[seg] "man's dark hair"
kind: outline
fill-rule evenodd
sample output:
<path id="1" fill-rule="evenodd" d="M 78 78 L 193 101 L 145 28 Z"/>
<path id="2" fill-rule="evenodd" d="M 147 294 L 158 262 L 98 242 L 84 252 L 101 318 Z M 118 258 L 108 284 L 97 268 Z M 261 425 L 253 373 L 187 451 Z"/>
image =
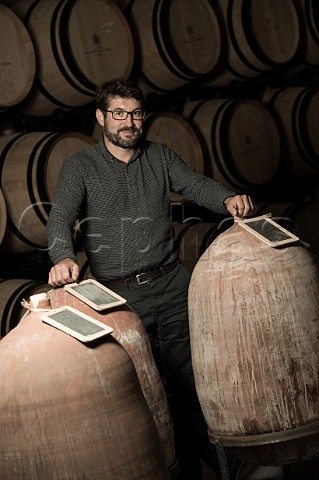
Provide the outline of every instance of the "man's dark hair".
<path id="1" fill-rule="evenodd" d="M 142 108 L 144 108 L 144 96 L 142 90 L 134 82 L 129 79 L 123 78 L 117 78 L 110 81 L 102 83 L 97 87 L 96 92 L 96 100 L 97 108 L 103 111 L 107 110 L 110 103 L 111 99 L 117 96 L 124 98 L 132 98 L 138 100 L 141 104 Z"/>

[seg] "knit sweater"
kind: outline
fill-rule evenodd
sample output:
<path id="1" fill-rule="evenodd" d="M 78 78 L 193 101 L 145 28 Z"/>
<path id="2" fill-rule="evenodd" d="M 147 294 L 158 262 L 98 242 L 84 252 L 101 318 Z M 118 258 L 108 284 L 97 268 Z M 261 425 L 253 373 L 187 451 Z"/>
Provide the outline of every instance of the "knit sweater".
<path id="1" fill-rule="evenodd" d="M 174 152 L 164 144 L 147 141 L 136 149 L 130 161 L 126 164 L 112 156 L 105 146 L 102 137 L 100 142 L 68 157 L 64 162 L 60 172 L 54 200 L 47 225 L 47 232 L 50 257 L 54 265 L 65 258 L 77 259 L 74 250 L 74 225 L 79 219 L 81 232 L 84 233 L 86 253 L 90 261 L 91 274 L 101 281 L 130 276 L 152 269 L 176 259 L 179 253 L 174 248 L 174 234 L 171 224 L 171 212 L 170 191 L 181 194 L 191 201 L 207 208 L 216 213 L 227 214 L 223 199 L 235 194 L 221 184 L 194 171 Z"/>

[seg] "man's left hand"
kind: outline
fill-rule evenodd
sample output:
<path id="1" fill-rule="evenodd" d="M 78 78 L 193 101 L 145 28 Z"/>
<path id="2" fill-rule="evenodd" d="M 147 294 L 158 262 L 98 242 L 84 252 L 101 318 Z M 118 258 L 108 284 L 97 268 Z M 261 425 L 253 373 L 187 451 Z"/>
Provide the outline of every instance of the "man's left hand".
<path id="1" fill-rule="evenodd" d="M 235 195 L 225 199 L 224 203 L 229 213 L 234 216 L 242 217 L 246 217 L 252 214 L 256 208 L 253 201 L 250 196 L 246 195 Z"/>

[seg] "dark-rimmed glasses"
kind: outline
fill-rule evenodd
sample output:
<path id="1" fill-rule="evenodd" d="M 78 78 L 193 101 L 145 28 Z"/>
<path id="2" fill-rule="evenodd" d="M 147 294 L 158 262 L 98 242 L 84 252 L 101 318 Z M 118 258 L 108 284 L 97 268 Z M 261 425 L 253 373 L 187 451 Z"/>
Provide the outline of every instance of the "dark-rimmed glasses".
<path id="1" fill-rule="evenodd" d="M 145 112 L 141 109 L 137 109 L 133 111 L 117 110 L 112 110 L 114 111 L 109 110 L 105 110 L 105 112 L 108 112 L 112 114 L 112 118 L 116 120 L 126 120 L 129 114 L 132 118 L 134 120 L 142 120 L 145 116 Z"/>

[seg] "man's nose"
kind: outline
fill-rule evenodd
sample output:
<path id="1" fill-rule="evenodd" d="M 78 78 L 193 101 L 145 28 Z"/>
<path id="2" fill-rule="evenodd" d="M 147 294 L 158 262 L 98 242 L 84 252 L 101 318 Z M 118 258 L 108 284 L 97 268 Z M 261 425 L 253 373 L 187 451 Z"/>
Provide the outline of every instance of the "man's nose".
<path id="1" fill-rule="evenodd" d="M 135 122 L 133 116 L 133 112 L 128 112 L 127 119 L 126 117 L 126 122 L 130 124 L 130 125 L 135 124 Z"/>

